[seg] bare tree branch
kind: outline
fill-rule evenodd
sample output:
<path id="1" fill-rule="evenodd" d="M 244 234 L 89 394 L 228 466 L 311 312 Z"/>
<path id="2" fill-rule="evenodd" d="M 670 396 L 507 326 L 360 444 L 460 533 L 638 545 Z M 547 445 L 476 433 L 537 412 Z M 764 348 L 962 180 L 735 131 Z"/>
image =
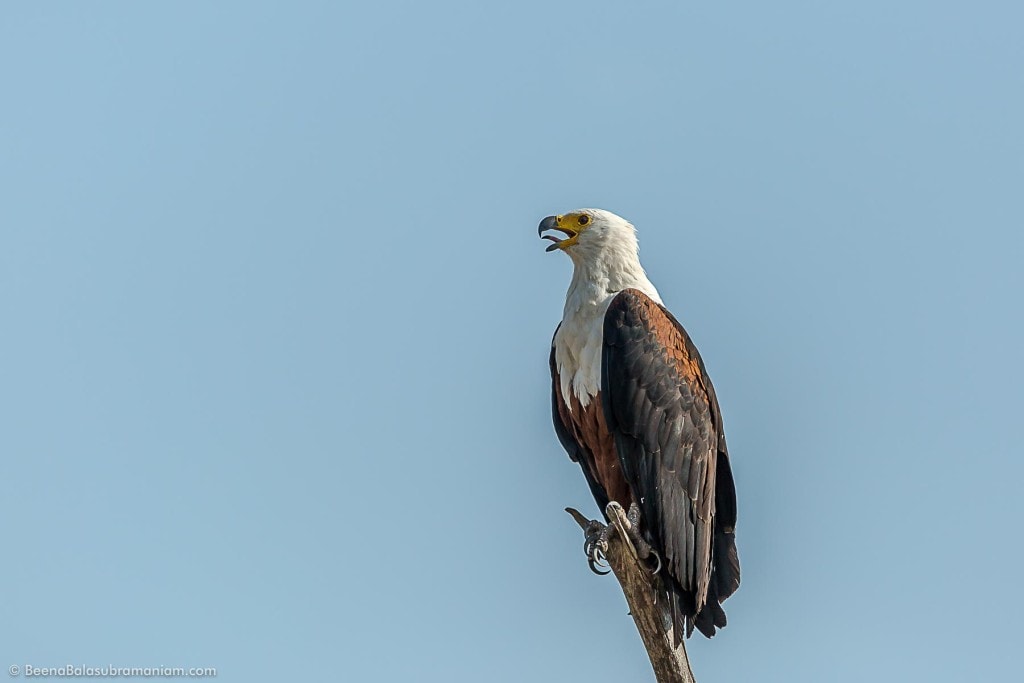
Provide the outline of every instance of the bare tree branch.
<path id="1" fill-rule="evenodd" d="M 674 644 L 673 630 L 663 617 L 664 605 L 656 604 L 656 592 L 649 569 L 638 560 L 634 550 L 626 538 L 625 530 L 630 524 L 622 507 L 613 501 L 605 510 L 618 532 L 610 535 L 606 558 L 623 591 L 636 625 L 649 656 L 658 683 L 695 683 L 682 638 L 677 648 Z M 585 531 L 591 521 L 575 509 L 565 509 Z"/>

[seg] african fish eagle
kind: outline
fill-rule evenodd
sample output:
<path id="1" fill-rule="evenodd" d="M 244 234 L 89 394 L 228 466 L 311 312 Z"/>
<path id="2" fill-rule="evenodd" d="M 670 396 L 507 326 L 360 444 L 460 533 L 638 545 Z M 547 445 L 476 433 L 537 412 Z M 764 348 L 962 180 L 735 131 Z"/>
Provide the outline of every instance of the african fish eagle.
<path id="1" fill-rule="evenodd" d="M 641 265 L 635 226 L 613 213 L 597 209 L 583 209 L 542 219 L 538 233 L 553 242 L 546 251 L 562 250 L 571 258 L 574 268 L 561 322 L 554 334 L 550 356 L 554 428 L 571 460 L 578 462 L 602 512 L 612 500 L 630 510 L 630 520 L 639 521 L 638 543 L 646 542 L 658 564 L 654 583 L 665 599 L 675 638 L 696 628 L 708 638 L 727 623 L 721 603 L 739 588 L 740 572 L 735 540 L 736 497 L 718 400 L 699 353 L 681 324 L 665 307 Z M 588 537 L 587 553 L 594 559 L 607 548 L 607 528 L 601 538 Z"/>

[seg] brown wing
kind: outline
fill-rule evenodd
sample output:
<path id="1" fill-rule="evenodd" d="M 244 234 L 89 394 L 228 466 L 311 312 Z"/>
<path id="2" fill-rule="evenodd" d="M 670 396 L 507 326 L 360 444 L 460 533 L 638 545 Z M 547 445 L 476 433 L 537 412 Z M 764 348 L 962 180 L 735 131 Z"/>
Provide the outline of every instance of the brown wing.
<path id="1" fill-rule="evenodd" d="M 623 474 L 640 506 L 644 531 L 664 559 L 666 588 L 671 595 L 676 633 L 691 632 L 694 625 L 708 637 L 727 622 L 720 605 L 739 585 L 739 567 L 735 544 L 736 498 L 718 403 L 700 356 L 682 326 L 665 309 L 637 290 L 625 290 L 615 297 L 605 316 L 602 382 L 603 405 L 607 426 L 614 435 Z"/>

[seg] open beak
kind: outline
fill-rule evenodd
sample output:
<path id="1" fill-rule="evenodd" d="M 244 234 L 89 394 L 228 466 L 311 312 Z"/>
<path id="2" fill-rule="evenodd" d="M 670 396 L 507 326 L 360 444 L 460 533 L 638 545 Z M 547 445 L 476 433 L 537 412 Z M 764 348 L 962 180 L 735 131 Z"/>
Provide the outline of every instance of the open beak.
<path id="1" fill-rule="evenodd" d="M 559 216 L 548 216 L 540 222 L 538 230 L 538 235 L 543 239 L 549 240 L 553 243 L 544 250 L 550 252 L 557 249 L 564 249 L 573 244 L 575 244 L 578 232 L 570 228 L 564 227 L 560 225 Z M 549 230 L 553 230 L 561 232 L 565 234 L 567 238 L 561 239 L 556 236 L 544 233 Z"/>

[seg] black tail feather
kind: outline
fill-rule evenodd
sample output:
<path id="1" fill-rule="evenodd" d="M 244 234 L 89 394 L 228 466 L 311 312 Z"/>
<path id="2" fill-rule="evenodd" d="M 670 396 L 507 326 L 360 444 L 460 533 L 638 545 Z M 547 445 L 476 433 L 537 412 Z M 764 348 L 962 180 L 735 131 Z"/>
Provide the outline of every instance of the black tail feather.
<path id="1" fill-rule="evenodd" d="M 677 581 L 670 576 L 663 574 L 662 589 L 668 594 L 667 607 L 675 636 L 675 645 L 679 643 L 683 637 L 689 638 L 695 628 L 708 638 L 714 637 L 717 629 L 727 626 L 727 619 L 721 603 L 736 591 L 740 582 L 740 571 L 734 531 L 730 529 L 717 528 L 713 541 L 713 561 L 712 574 L 706 602 L 698 613 L 691 593 L 683 590 Z"/>

